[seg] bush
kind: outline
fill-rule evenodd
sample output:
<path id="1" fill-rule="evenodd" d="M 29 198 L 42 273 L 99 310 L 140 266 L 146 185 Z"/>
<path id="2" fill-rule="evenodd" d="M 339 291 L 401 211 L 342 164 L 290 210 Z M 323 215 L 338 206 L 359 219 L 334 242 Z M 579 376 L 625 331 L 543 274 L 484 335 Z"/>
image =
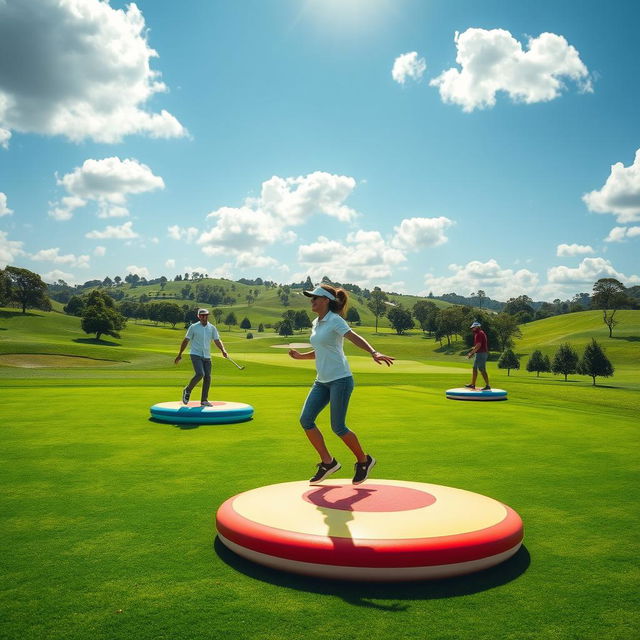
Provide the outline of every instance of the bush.
<path id="1" fill-rule="evenodd" d="M 253 335 L 250 331 L 248 334 L 247 332 L 246 338 L 249 339 L 253 339 Z"/>

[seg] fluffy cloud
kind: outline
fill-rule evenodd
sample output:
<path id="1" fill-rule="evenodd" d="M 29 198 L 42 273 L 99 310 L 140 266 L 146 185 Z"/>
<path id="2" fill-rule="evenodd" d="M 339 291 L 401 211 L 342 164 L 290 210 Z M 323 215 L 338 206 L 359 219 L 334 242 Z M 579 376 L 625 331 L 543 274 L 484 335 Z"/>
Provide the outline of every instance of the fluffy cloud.
<path id="1" fill-rule="evenodd" d="M 460 34 L 456 33 L 457 61 L 461 68 L 451 68 L 432 80 L 429 85 L 438 87 L 442 101 L 459 105 L 467 112 L 496 105 L 496 92 L 504 91 L 515 101 L 530 103 L 549 101 L 559 96 L 564 87 L 562 78 L 568 78 L 577 83 L 582 91 L 592 91 L 588 70 L 581 60 L 578 51 L 562 36 L 551 33 L 542 33 L 536 38 L 529 38 L 526 52 L 510 32 L 502 29 L 487 30 L 476 28 L 471 28 Z"/>
<path id="2" fill-rule="evenodd" d="M 579 255 L 590 254 L 595 253 L 592 247 L 588 245 L 580 245 L 575 243 L 570 245 L 568 244 L 558 244 L 557 249 L 556 255 L 560 257 L 571 257 Z"/>
<path id="3" fill-rule="evenodd" d="M 426 63 L 424 58 L 419 58 L 417 52 L 410 52 L 401 55 L 395 59 L 392 71 L 392 78 L 398 83 L 404 85 L 408 78 L 418 81 L 421 79 L 426 69 Z"/>
<path id="4" fill-rule="evenodd" d="M 8 234 L 6 232 L 0 231 L 0 268 L 4 268 L 9 264 L 13 263 L 18 256 L 26 255 L 22 248 L 24 243 L 20 241 L 15 241 L 9 240 Z"/>
<path id="5" fill-rule="evenodd" d="M 6 194 L 0 191 L 0 217 L 13 214 L 13 210 L 8 207 Z"/>
<path id="6" fill-rule="evenodd" d="M 30 256 L 32 260 L 50 262 L 57 264 L 63 264 L 70 267 L 87 268 L 91 265 L 89 263 L 90 257 L 87 255 L 76 256 L 73 254 L 59 255 L 60 248 L 52 248 L 50 249 L 40 250 L 40 251 Z"/>
<path id="7" fill-rule="evenodd" d="M 577 268 L 571 268 L 564 266 L 551 267 L 547 272 L 547 278 L 549 283 L 578 285 L 591 284 L 601 278 L 614 278 L 629 284 L 640 284 L 640 276 L 634 275 L 628 277 L 624 274 L 617 271 L 608 260 L 598 257 L 596 258 L 584 258 Z"/>
<path id="8" fill-rule="evenodd" d="M 134 265 L 130 265 L 125 268 L 126 274 L 136 274 L 141 277 L 148 279 L 150 278 L 150 273 L 148 267 L 142 267 Z"/>
<path id="9" fill-rule="evenodd" d="M 93 239 L 132 239 L 138 237 L 138 235 L 132 228 L 132 222 L 130 221 L 120 226 L 108 226 L 102 231 L 95 230 L 87 233 L 85 237 Z"/>
<path id="10" fill-rule="evenodd" d="M 640 222 L 640 148 L 635 153 L 634 163 L 627 168 L 620 162 L 612 165 L 610 174 L 601 190 L 592 191 L 584 195 L 583 200 L 591 212 L 615 214 L 619 223 Z"/>
<path id="11" fill-rule="evenodd" d="M 210 255 L 255 251 L 276 243 L 291 242 L 297 237 L 290 227 L 300 226 L 314 215 L 326 215 L 344 222 L 354 221 L 358 213 L 344 204 L 356 185 L 354 178 L 317 171 L 306 176 L 283 178 L 275 176 L 263 183 L 260 196 L 256 198 L 247 198 L 241 207 L 223 207 L 210 213 L 207 218 L 215 221 L 215 225 L 197 239 L 204 253 Z"/>
<path id="12" fill-rule="evenodd" d="M 437 277 L 429 273 L 425 275 L 425 285 L 427 291 L 431 291 L 436 295 L 454 292 L 460 295 L 465 295 L 482 288 L 488 295 L 502 299 L 527 293 L 532 293 L 538 285 L 539 279 L 537 274 L 526 269 L 522 269 L 515 271 L 511 269 L 503 269 L 493 258 L 486 262 L 472 261 L 464 265 L 453 264 L 448 267 L 453 275 L 441 277 Z"/>
<path id="13" fill-rule="evenodd" d="M 406 258 L 403 252 L 393 247 L 376 231 L 359 231 L 348 234 L 345 242 L 319 237 L 316 242 L 299 247 L 297 257 L 305 275 L 310 275 L 313 280 L 318 281 L 324 274 L 343 282 L 358 282 L 370 287 L 391 276 L 393 267 L 405 262 Z"/>
<path id="14" fill-rule="evenodd" d="M 172 269 L 174 269 L 176 265 L 176 260 L 174 259 L 167 259 L 165 263 L 165 267 Z"/>
<path id="15" fill-rule="evenodd" d="M 46 283 L 55 283 L 59 280 L 64 280 L 68 284 L 73 285 L 77 283 L 77 281 L 74 275 L 66 272 L 56 269 L 49 272 L 42 274 L 42 280 Z"/>
<path id="16" fill-rule="evenodd" d="M 53 208 L 48 214 L 59 220 L 67 220 L 71 218 L 75 209 L 85 206 L 88 202 L 92 201 L 98 204 L 100 218 L 125 217 L 130 214 L 124 205 L 129 195 L 142 193 L 164 188 L 164 182 L 162 178 L 153 174 L 149 167 L 133 159 L 122 160 L 116 156 L 99 160 L 88 159 L 79 167 L 57 180 L 58 185 L 63 186 L 69 195 L 62 198 L 60 202 L 54 203 Z"/>
<path id="17" fill-rule="evenodd" d="M 114 144 L 128 134 L 145 134 L 157 138 L 166 138 L 186 135 L 186 130 L 175 117 L 165 110 L 155 113 L 144 110 L 143 105 L 156 94 L 167 91 L 158 71 L 151 70 L 151 60 L 158 55 L 148 44 L 144 16 L 133 2 L 124 10 L 112 9 L 108 3 L 95 0 L 6 0 L 0 3 L 0 145 L 6 147 L 12 130 L 50 135 L 62 135 L 75 142 L 87 139 Z"/>
<path id="18" fill-rule="evenodd" d="M 279 262 L 275 259 L 269 256 L 260 255 L 250 252 L 245 252 L 238 254 L 235 264 L 237 268 L 271 268 L 279 266 Z"/>
<path id="19" fill-rule="evenodd" d="M 102 256 L 106 255 L 106 248 L 103 246 L 96 246 L 93 252 L 94 255 L 98 257 L 102 257 Z"/>
<path id="20" fill-rule="evenodd" d="M 199 230 L 194 227 L 182 228 L 178 225 L 174 225 L 168 228 L 168 236 L 173 239 L 181 241 L 185 241 L 189 243 L 193 242 L 199 235 Z"/>
<path id="21" fill-rule="evenodd" d="M 400 249 L 411 250 L 416 250 L 438 246 L 449 241 L 444 232 L 455 223 L 446 217 L 439 217 L 435 218 L 417 218 L 403 219 L 399 227 L 394 227 L 395 235 L 392 241 L 392 246 Z"/>

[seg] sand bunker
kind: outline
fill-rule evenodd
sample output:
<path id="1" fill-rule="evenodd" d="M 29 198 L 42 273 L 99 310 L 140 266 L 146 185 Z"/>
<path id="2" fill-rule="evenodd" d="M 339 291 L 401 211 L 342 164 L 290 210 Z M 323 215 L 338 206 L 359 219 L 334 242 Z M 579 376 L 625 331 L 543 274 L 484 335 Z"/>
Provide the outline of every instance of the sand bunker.
<path id="1" fill-rule="evenodd" d="M 271 345 L 273 349 L 274 348 L 289 349 L 295 348 L 293 349 L 302 348 L 311 348 L 312 345 L 309 343 L 289 343 L 291 344 Z"/>

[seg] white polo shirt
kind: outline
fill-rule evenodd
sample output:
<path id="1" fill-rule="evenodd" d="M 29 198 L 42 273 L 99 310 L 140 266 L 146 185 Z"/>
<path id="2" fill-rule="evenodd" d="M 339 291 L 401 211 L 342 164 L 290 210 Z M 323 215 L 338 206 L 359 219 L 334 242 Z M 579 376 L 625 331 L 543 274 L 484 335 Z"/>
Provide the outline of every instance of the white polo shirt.
<path id="1" fill-rule="evenodd" d="M 351 330 L 347 322 L 338 314 L 328 311 L 322 320 L 315 318 L 312 323 L 310 342 L 315 352 L 315 360 L 317 372 L 317 381 L 325 383 L 352 375 L 350 368 L 343 349 L 344 335 Z"/>
<path id="2" fill-rule="evenodd" d="M 211 358 L 210 344 L 212 340 L 219 340 L 219 334 L 215 326 L 209 323 L 203 326 L 199 321 L 189 326 L 185 336 L 190 342 L 190 354 L 202 357 L 207 359 Z"/>

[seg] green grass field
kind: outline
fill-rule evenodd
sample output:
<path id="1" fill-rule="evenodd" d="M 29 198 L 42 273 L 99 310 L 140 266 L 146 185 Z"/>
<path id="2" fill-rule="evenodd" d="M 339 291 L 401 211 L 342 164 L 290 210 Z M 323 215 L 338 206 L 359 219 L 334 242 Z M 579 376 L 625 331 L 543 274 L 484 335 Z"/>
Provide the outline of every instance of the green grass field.
<path id="1" fill-rule="evenodd" d="M 241 330 L 220 333 L 232 357 L 247 366 L 242 372 L 216 357 L 214 364 L 214 398 L 252 403 L 256 415 L 250 423 L 184 428 L 149 421 L 149 405 L 176 399 L 190 374 L 188 359 L 177 368 L 172 363 L 184 330 L 130 323 L 119 338 L 97 343 L 79 330 L 79 319 L 58 314 L 0 309 L 0 392 L 2 396 L 2 444 L 0 456 L 2 575 L 0 638 L 80 640 L 229 638 L 266 640 L 340 638 L 371 640 L 394 638 L 458 639 L 635 639 L 638 635 L 638 415 L 640 411 L 640 311 L 622 312 L 612 340 L 597 311 L 557 317 L 527 325 L 515 350 L 522 356 L 522 369 L 508 375 L 489 363 L 493 386 L 509 390 L 507 403 L 469 403 L 446 400 L 444 390 L 468 382 L 470 364 L 454 348 L 450 356 L 419 333 L 399 337 L 386 328 L 377 336 L 370 327 L 356 328 L 379 349 L 399 359 L 390 371 L 348 349 L 357 384 L 347 421 L 379 461 L 373 477 L 431 482 L 476 491 L 507 503 L 523 517 L 526 545 L 513 559 L 488 571 L 450 580 L 390 585 L 354 584 L 304 578 L 269 570 L 239 559 L 215 541 L 214 511 L 229 496 L 255 487 L 310 477 L 316 460 L 296 421 L 313 376 L 312 364 L 288 359 L 283 339 L 269 332 L 248 341 Z M 580 350 L 594 336 L 604 345 L 617 373 L 593 387 L 589 377 L 527 374 L 526 357 L 536 347 L 551 355 L 560 342 L 568 340 Z M 320 424 L 347 472 L 351 462 L 343 446 L 330 432 L 325 415 Z M 289 342 L 307 342 L 306 334 L 297 334 Z"/>

